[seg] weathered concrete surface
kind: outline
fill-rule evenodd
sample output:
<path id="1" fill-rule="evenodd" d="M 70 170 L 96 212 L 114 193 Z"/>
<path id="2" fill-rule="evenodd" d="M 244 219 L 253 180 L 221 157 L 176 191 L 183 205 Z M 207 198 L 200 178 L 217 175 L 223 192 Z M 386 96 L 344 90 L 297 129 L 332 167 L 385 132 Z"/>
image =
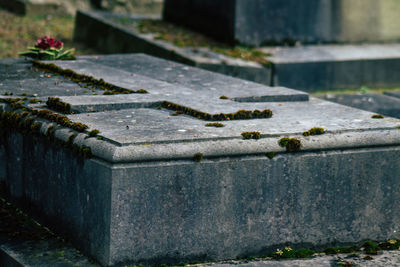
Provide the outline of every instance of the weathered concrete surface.
<path id="1" fill-rule="evenodd" d="M 89 130 L 98 129 L 103 140 L 88 137 L 85 133 L 79 133 L 72 143 L 90 147 L 94 157 L 89 159 L 78 156 L 68 149 L 57 146 L 51 142 L 12 132 L 1 143 L 6 163 L 5 184 L 10 197 L 34 210 L 40 219 L 58 232 L 67 236 L 84 252 L 94 257 L 104 265 L 138 263 L 151 264 L 198 260 L 218 260 L 264 254 L 288 244 L 294 248 L 314 247 L 361 242 L 366 239 L 381 240 L 399 238 L 400 215 L 396 205 L 400 198 L 400 141 L 399 120 L 391 118 L 371 119 L 372 113 L 313 98 L 304 98 L 307 94 L 284 88 L 273 88 L 191 68 L 187 66 L 143 55 L 81 57 L 78 61 L 54 62 L 59 66 L 83 74 L 88 74 L 127 89 L 145 89 L 150 93 L 108 96 L 82 94 L 75 96 L 66 94 L 60 77 L 57 96 L 69 103 L 76 114 L 67 115 L 71 120 L 88 124 Z M 164 100 L 210 113 L 233 112 L 238 110 L 271 109 L 274 115 L 267 119 L 235 120 L 222 121 L 224 128 L 206 127 L 206 121 L 187 115 L 172 116 L 175 111 L 156 107 Z M 277 142 L 287 136 L 298 138 L 302 145 L 300 153 L 287 153 Z M 56 125 L 55 138 L 66 141 L 73 131 Z M 325 135 L 305 137 L 301 133 L 313 127 L 323 127 L 326 131 Z M 258 131 L 262 137 L 258 140 L 243 140 L 241 132 Z M 49 96 L 45 90 L 32 86 L 31 92 L 43 96 Z M 203 153 L 204 161 L 196 162 L 192 159 L 198 153 Z M 53 79 L 27 70 L 27 74 L 42 78 Z M 40 129 L 44 134 L 50 124 L 45 122 Z M 274 100 L 273 95 L 283 95 L 287 99 Z M 222 92 L 232 99 L 219 99 Z M 12 90 L 10 83 L 3 91 Z M 272 159 L 270 152 L 277 153 Z M 11 70 L 8 75 L 16 75 Z"/>
<path id="2" fill-rule="evenodd" d="M 142 34 L 136 30 L 135 25 L 144 16 L 125 16 L 94 12 L 78 12 L 74 38 L 95 47 L 104 53 L 138 52 L 145 53 L 228 75 L 273 86 L 282 86 L 307 91 L 358 88 L 365 85 L 371 88 L 380 87 L 392 87 L 400 85 L 400 79 L 398 74 L 400 70 L 400 44 L 319 45 L 292 47 L 266 47 L 260 49 L 273 55 L 265 58 L 270 62 L 270 66 L 263 66 L 257 63 L 233 58 L 217 53 L 206 47 L 179 47 L 173 44 L 158 39 L 152 34 Z"/>
<path id="3" fill-rule="evenodd" d="M 398 15 L 400 8 L 400 0 L 310 0 L 305 3 L 295 0 L 284 1 L 276 0 L 254 0 L 250 2 L 246 0 L 225 0 L 221 1 L 205 0 L 166 0 L 164 5 L 163 18 L 174 23 L 190 27 L 221 40 L 233 43 L 240 43 L 253 46 L 261 46 L 267 44 L 302 42 L 306 43 L 335 42 L 396 41 L 400 40 L 400 30 L 394 26 L 400 22 Z"/>

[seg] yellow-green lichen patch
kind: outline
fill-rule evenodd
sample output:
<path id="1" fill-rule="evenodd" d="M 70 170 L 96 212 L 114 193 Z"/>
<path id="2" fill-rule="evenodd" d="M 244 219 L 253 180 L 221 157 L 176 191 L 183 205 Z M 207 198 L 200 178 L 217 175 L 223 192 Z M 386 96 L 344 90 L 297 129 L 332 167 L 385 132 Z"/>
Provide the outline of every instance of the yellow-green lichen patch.
<path id="1" fill-rule="evenodd" d="M 60 98 L 56 97 L 48 97 L 48 99 L 46 102 L 47 106 L 53 110 L 61 112 L 65 114 L 70 114 L 71 112 L 71 105 L 68 103 L 61 101 Z"/>
<path id="2" fill-rule="evenodd" d="M 261 111 L 257 110 L 249 111 L 251 110 L 239 110 L 234 113 L 229 113 L 211 114 L 203 112 L 187 107 L 172 103 L 167 101 L 163 101 L 161 106 L 167 109 L 175 111 L 175 113 L 181 112 L 183 114 L 189 115 L 199 119 L 206 120 L 211 121 L 209 120 L 216 121 L 237 120 L 248 119 L 265 118 L 269 118 L 273 115 L 271 110 L 267 109 Z"/>
<path id="3" fill-rule="evenodd" d="M 198 162 L 202 161 L 204 156 L 203 155 L 202 153 L 197 153 L 193 156 L 193 160 L 197 162 Z"/>
<path id="4" fill-rule="evenodd" d="M 384 117 L 384 116 L 379 114 L 375 114 L 371 116 L 371 118 L 376 119 L 383 119 Z"/>
<path id="5" fill-rule="evenodd" d="M 230 98 L 224 95 L 223 95 L 218 98 L 224 100 L 226 100 Z"/>
<path id="6" fill-rule="evenodd" d="M 321 135 L 325 133 L 325 130 L 323 128 L 319 127 L 314 127 L 310 129 L 309 130 L 304 132 L 303 134 L 304 136 L 317 135 Z"/>
<path id="7" fill-rule="evenodd" d="M 243 60 L 256 62 L 263 65 L 268 65 L 270 64 L 266 57 L 272 55 L 270 54 L 254 48 L 240 46 L 232 47 L 218 42 L 206 36 L 183 27 L 160 20 L 148 19 L 143 19 L 136 25 L 132 24 L 138 32 L 146 34 L 150 33 L 155 35 L 154 39 L 162 40 L 173 44 L 179 47 L 208 47 L 211 51 L 222 54 L 229 57 L 242 59 Z"/>
<path id="8" fill-rule="evenodd" d="M 218 127 L 216 128 L 220 127 L 224 127 L 225 125 L 221 123 L 217 122 L 213 122 L 215 123 L 208 123 L 204 126 L 209 127 Z"/>
<path id="9" fill-rule="evenodd" d="M 244 140 L 245 139 L 256 139 L 256 140 L 261 138 L 261 136 L 260 132 L 253 131 L 251 132 L 242 132 L 241 134 Z"/>
<path id="10" fill-rule="evenodd" d="M 295 138 L 283 137 L 285 138 L 281 138 L 278 143 L 281 147 L 285 147 L 287 152 L 296 152 L 300 151 L 301 147 L 301 143 L 299 139 Z"/>

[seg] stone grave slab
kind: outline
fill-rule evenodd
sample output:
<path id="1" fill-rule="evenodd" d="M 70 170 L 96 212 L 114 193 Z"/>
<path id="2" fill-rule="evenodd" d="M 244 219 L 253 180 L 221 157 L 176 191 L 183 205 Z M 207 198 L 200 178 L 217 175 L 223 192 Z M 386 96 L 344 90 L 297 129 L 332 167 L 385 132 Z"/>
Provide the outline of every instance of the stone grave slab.
<path id="1" fill-rule="evenodd" d="M 0 158 L 5 171 L 0 172 L 0 182 L 7 198 L 31 211 L 45 225 L 71 240 L 78 248 L 104 265 L 150 264 L 173 264 L 198 260 L 219 260 L 264 255 L 288 244 L 294 248 L 333 246 L 361 242 L 366 239 L 385 240 L 398 238 L 400 213 L 396 206 L 400 198 L 400 130 L 400 120 L 392 118 L 375 118 L 375 114 L 315 98 L 309 98 L 305 93 L 285 88 L 272 88 L 140 54 L 82 57 L 75 61 L 33 63 L 39 70 L 22 60 L 6 61 L 14 67 L 1 77 L 9 83 L 1 88 L 1 93 L 16 90 L 16 94 L 2 96 Z M 44 84 L 39 88 L 33 83 L 22 83 L 29 94 L 26 99 L 21 99 L 18 83 L 35 78 Z M 47 101 L 47 105 L 28 102 L 30 93 Z M 323 135 L 303 134 L 315 127 L 323 127 Z M 100 95 L 112 89 L 114 93 L 131 90 L 129 94 Z M 69 94 L 70 82 L 79 87 L 74 95 Z M 57 84 L 48 91 L 43 86 L 52 85 Z M 222 91 L 229 99 L 220 99 Z M 142 88 L 148 93 L 134 93 Z"/>
<path id="2" fill-rule="evenodd" d="M 260 46 L 268 44 L 276 44 L 301 42 L 302 43 L 325 43 L 398 41 L 400 37 L 400 30 L 393 26 L 400 22 L 397 15 L 400 10 L 400 6 L 398 0 L 385 0 L 381 1 L 369 0 L 310 0 L 306 2 L 291 0 L 284 1 L 276 0 L 255 0 L 250 2 L 245 0 L 223 0 L 219 1 L 207 0 L 165 0 L 163 15 L 164 20 L 169 21 L 195 29 L 199 31 L 231 43 L 240 43 L 252 46 Z"/>
<path id="3" fill-rule="evenodd" d="M 263 47 L 257 49 L 267 55 L 262 57 L 267 64 L 262 64 L 228 56 L 211 45 L 207 46 L 181 46 L 175 43 L 163 40 L 161 34 L 141 32 L 138 26 L 142 20 L 160 21 L 160 18 L 131 15 L 118 15 L 101 12 L 92 12 L 80 11 L 77 15 L 74 38 L 78 41 L 82 41 L 106 53 L 117 53 L 136 52 L 145 53 L 228 75 L 272 86 L 282 86 L 307 91 L 358 88 L 365 85 L 371 88 L 380 87 L 392 87 L 399 86 L 400 80 L 397 74 L 400 70 L 400 45 L 395 43 L 367 44 L 341 44 L 286 47 Z"/>

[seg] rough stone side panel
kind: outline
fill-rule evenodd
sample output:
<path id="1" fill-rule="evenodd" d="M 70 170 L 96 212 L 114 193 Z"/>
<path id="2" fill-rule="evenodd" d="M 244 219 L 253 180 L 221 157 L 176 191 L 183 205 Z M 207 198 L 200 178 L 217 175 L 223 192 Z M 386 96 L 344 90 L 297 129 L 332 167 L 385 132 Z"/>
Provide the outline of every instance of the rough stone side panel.
<path id="1" fill-rule="evenodd" d="M 195 260 L 217 260 L 256 255 L 262 255 L 286 244 L 296 247 L 319 246 L 358 242 L 367 239 L 379 240 L 398 238 L 400 212 L 396 205 L 400 200 L 400 148 L 373 148 L 367 149 L 278 155 L 271 160 L 266 157 L 245 157 L 230 159 L 205 160 L 199 163 L 184 162 L 123 165 L 116 169 L 113 175 L 111 246 L 111 261 L 136 262 L 175 262 Z"/>
<path id="2" fill-rule="evenodd" d="M 5 185 L 8 197 L 17 202 L 47 226 L 59 233 L 68 237 L 79 248 L 85 253 L 94 257 L 104 263 L 108 263 L 109 250 L 110 199 L 111 193 L 110 171 L 109 167 L 96 161 L 80 158 L 73 154 L 72 150 L 68 150 L 43 140 L 12 133 L 8 135 L 5 147 L 5 152 L 7 156 L 7 163 Z"/>

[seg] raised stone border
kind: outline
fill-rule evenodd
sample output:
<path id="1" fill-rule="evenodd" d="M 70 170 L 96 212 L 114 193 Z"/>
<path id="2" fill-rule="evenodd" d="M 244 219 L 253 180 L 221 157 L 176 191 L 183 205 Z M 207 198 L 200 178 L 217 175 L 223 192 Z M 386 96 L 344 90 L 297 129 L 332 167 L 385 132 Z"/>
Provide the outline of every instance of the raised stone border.
<path id="1" fill-rule="evenodd" d="M 140 54 L 82 57 L 75 61 L 52 62 L 58 66 L 130 90 L 145 88 L 149 94 L 105 95 L 92 95 L 100 91 L 90 88 L 76 88 L 76 96 L 68 91 L 74 83 L 63 77 L 28 70 L 29 64 L 20 60 L 6 61 L 0 67 L 8 69 L 0 86 L 0 92 L 11 91 L 20 94 L 25 79 L 30 80 L 29 92 L 43 98 L 52 95 L 69 104 L 74 114 L 65 115 L 72 121 L 83 123 L 89 127 L 73 139 L 72 144 L 90 149 L 92 158 L 83 157 L 64 145 L 74 131 L 51 122 L 42 121 L 40 136 L 9 129 L 1 140 L 0 156 L 5 172 L 0 174 L 0 182 L 4 184 L 9 198 L 30 208 L 42 222 L 69 238 L 83 251 L 105 265 L 138 263 L 153 264 L 213 260 L 262 255 L 287 245 L 297 248 L 320 247 L 359 242 L 367 239 L 385 240 L 398 238 L 400 215 L 396 205 L 400 199 L 400 141 L 399 120 L 391 118 L 373 119 L 371 113 L 309 97 L 305 93 L 285 88 L 272 88 Z M 174 116 L 172 111 L 158 106 L 164 100 L 211 114 L 228 113 L 240 110 L 270 109 L 274 112 L 271 118 L 223 121 L 224 127 L 206 127 L 207 121 L 182 114 Z M 287 137 L 299 140 L 300 151 L 296 151 L 280 146 L 281 140 Z M 323 135 L 302 135 L 314 127 L 323 127 Z M 2 103 L 0 109 L 14 112 L 12 105 Z M 40 104 L 21 104 L 27 108 L 40 109 Z M 98 129 L 97 137 L 90 137 L 89 130 Z M 246 131 L 256 138 L 244 139 Z M 276 102 L 276 95 L 286 96 Z M 223 94 L 229 99 L 219 99 Z"/>
<path id="2" fill-rule="evenodd" d="M 400 85 L 400 79 L 398 74 L 400 67 L 400 44 L 328 45 L 289 47 L 264 48 L 260 49 L 273 55 L 266 58 L 271 64 L 267 67 L 257 63 L 229 57 L 203 47 L 180 47 L 155 38 L 152 34 L 142 34 L 128 27 L 115 23 L 119 19 L 133 22 L 145 17 L 142 16 L 131 16 L 113 15 L 109 13 L 79 11 L 77 14 L 75 32 L 74 36 L 75 40 L 84 42 L 105 53 L 145 53 L 205 69 L 272 86 L 284 86 L 305 91 L 358 88 L 362 86 L 375 87 L 395 87 Z"/>

